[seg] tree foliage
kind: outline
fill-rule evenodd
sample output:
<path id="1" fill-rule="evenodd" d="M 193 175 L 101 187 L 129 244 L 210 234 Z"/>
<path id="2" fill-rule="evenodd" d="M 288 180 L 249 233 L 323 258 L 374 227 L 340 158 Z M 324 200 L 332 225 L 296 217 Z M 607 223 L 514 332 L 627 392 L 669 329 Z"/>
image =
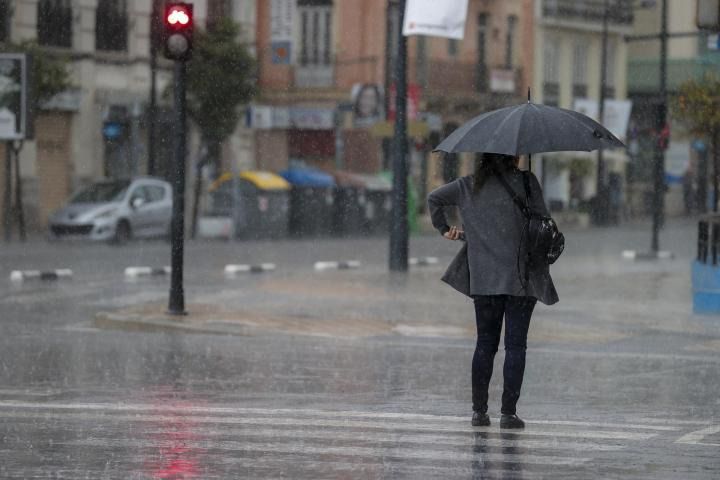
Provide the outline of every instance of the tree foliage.
<path id="1" fill-rule="evenodd" d="M 238 106 L 249 102 L 256 93 L 256 63 L 246 47 L 238 39 L 240 27 L 229 19 L 221 19 L 208 31 L 195 32 L 193 56 L 187 67 L 187 97 L 188 113 L 200 130 L 204 141 L 211 151 L 233 133 L 241 115 Z"/>
<path id="2" fill-rule="evenodd" d="M 699 79 L 691 79 L 683 83 L 680 87 L 677 95 L 674 100 L 674 115 L 682 121 L 693 134 L 704 137 L 708 137 L 720 131 L 720 77 L 713 74 L 708 74 Z"/>
<path id="3" fill-rule="evenodd" d="M 0 48 L 3 53 L 24 53 L 31 54 L 33 58 L 33 65 L 32 78 L 33 82 L 32 89 L 35 95 L 35 105 L 36 109 L 55 95 L 71 87 L 71 83 L 70 74 L 68 68 L 68 59 L 64 56 L 49 52 L 34 41 L 24 41 L 16 44 L 10 43 L 1 44 Z"/>

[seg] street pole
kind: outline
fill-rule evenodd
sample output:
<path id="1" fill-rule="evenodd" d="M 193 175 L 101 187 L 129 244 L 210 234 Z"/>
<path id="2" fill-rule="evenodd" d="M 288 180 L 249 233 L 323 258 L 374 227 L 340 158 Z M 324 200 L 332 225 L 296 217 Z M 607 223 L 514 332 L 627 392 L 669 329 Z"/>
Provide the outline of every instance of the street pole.
<path id="1" fill-rule="evenodd" d="M 605 0 L 604 5 L 602 34 L 601 47 L 601 61 L 598 112 L 598 122 L 602 125 L 604 117 L 604 108 L 606 91 L 608 35 L 609 11 L 609 0 Z M 598 201 L 595 207 L 599 210 L 596 215 L 599 224 L 606 224 L 609 217 L 609 201 L 605 178 L 604 152 L 602 147 L 598 151 L 597 164 L 596 197 Z"/>
<path id="2" fill-rule="evenodd" d="M 185 306 L 183 284 L 184 228 L 185 188 L 186 134 L 186 61 L 176 60 L 174 70 L 174 100 L 176 132 L 174 146 L 174 161 L 175 165 L 172 170 L 173 188 L 172 232 L 171 247 L 171 280 L 168 313 L 174 315 L 186 315 Z"/>
<path id="3" fill-rule="evenodd" d="M 22 187 L 22 183 L 20 171 L 20 159 L 19 154 L 22 147 L 22 139 L 19 147 L 15 148 L 14 142 L 10 144 L 13 151 L 13 155 L 15 162 L 15 192 L 16 196 L 15 205 L 15 211 L 17 220 L 19 237 L 21 242 L 25 242 L 27 237 L 24 213 Z"/>
<path id="4" fill-rule="evenodd" d="M 397 49 L 394 80 L 396 93 L 396 109 L 393 145 L 393 206 L 390 236 L 390 246 L 389 267 L 391 271 L 400 272 L 407 272 L 408 268 L 409 235 L 407 193 L 407 179 L 408 175 L 407 156 L 407 110 L 406 106 L 407 84 L 407 43 L 402 31 L 404 19 L 406 0 L 399 0 L 398 5 L 398 13 L 399 19 L 397 33 Z"/>
<path id="5" fill-rule="evenodd" d="M 5 242 L 10 242 L 12 238 L 12 166 L 12 141 L 5 141 L 5 154 L 4 188 L 3 207 L 3 216 L 4 238 Z"/>
<path id="6" fill-rule="evenodd" d="M 653 219 L 652 229 L 651 252 L 657 256 L 659 249 L 659 231 L 663 222 L 664 198 L 664 183 L 665 153 L 657 138 L 655 144 L 656 151 L 654 170 Z M 660 54 L 659 102 L 656 120 L 656 129 L 658 137 L 666 125 L 667 109 L 667 50 L 668 28 L 668 11 L 667 0 L 662 0 L 661 13 Z"/>
<path id="7" fill-rule="evenodd" d="M 157 54 L 159 33 L 161 30 L 159 6 L 157 1 L 153 0 L 152 5 L 151 22 L 150 63 L 149 61 L 150 73 L 150 85 L 148 115 L 148 122 L 147 171 L 148 175 L 155 175 L 156 171 L 156 160 L 155 149 L 156 141 L 157 83 Z"/>

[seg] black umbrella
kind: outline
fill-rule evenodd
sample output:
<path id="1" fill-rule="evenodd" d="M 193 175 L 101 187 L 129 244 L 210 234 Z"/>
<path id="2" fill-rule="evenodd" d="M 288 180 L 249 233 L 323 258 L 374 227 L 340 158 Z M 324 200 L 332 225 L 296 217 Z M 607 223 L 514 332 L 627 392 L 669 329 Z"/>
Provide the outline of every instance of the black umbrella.
<path id="1" fill-rule="evenodd" d="M 607 129 L 592 119 L 580 113 L 570 110 L 528 102 L 523 104 L 487 112 L 468 121 L 453 132 L 438 145 L 435 150 L 449 153 L 464 152 L 481 152 L 505 154 L 516 156 L 535 153 L 566 151 L 590 151 L 598 149 L 624 147 L 625 145 Z"/>

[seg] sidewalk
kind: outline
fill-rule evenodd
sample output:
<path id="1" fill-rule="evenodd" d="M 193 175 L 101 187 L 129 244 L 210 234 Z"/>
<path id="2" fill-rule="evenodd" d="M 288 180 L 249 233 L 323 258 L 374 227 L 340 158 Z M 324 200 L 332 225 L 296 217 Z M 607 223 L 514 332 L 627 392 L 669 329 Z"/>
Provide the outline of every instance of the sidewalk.
<path id="1" fill-rule="evenodd" d="M 240 288 L 229 282 L 194 294 L 186 316 L 171 316 L 164 313 L 165 304 L 153 303 L 96 314 L 95 326 L 130 330 L 243 335 L 285 334 L 353 338 L 391 335 L 472 338 L 475 333 L 472 302 L 441 282 L 440 277 L 449 258 L 442 257 L 439 265 L 412 269 L 408 274 L 391 274 L 378 264 L 357 270 L 314 273 L 301 270 L 271 273 L 246 279 Z M 709 348 L 720 349 L 720 342 L 711 340 L 720 336 L 720 318 L 692 316 L 689 276 L 689 247 L 677 259 L 652 262 L 635 262 L 621 259 L 620 251 L 635 238 L 644 239 L 645 233 L 641 227 L 629 229 L 613 248 L 606 244 L 618 235 L 616 230 L 605 230 L 592 233 L 569 233 L 570 249 L 551 270 L 560 295 L 560 304 L 550 307 L 538 304 L 530 336 L 534 341 L 572 343 L 592 345 L 621 341 L 637 336 L 676 334 L 707 337 Z M 676 245 L 689 235 L 684 222 L 679 228 L 665 235 L 666 243 Z"/>

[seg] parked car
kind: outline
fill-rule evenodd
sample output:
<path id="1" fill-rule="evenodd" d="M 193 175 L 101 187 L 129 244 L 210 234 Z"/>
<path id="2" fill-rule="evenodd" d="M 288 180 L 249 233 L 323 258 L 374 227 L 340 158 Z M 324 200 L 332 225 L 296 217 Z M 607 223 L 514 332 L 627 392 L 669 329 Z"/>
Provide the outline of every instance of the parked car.
<path id="1" fill-rule="evenodd" d="M 143 238 L 169 236 L 172 212 L 172 187 L 167 181 L 151 177 L 140 177 L 129 180 L 109 180 L 92 183 L 73 194 L 66 204 L 49 217 L 49 235 L 51 239 L 68 238 L 86 238 L 90 240 L 124 242 L 132 238 Z"/>

